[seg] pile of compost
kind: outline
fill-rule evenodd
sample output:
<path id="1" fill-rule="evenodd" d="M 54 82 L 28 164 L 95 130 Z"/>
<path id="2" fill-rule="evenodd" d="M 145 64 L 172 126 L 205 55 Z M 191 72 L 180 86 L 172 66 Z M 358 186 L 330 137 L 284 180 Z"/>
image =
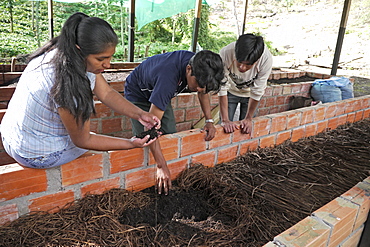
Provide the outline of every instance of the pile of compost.
<path id="1" fill-rule="evenodd" d="M 335 130 L 325 132 L 293 143 L 288 141 L 274 148 L 259 149 L 247 153 L 230 162 L 220 164 L 210 169 L 198 164 L 180 174 L 173 189 L 168 196 L 156 194 L 154 187 L 135 193 L 120 189 L 112 189 L 100 195 L 89 195 L 64 208 L 57 213 L 37 212 L 20 218 L 7 225 L 0 228 L 0 246 L 180 246 L 262 246 L 274 237 L 295 224 L 319 208 L 342 194 L 370 175 L 370 119 L 342 126 Z"/>

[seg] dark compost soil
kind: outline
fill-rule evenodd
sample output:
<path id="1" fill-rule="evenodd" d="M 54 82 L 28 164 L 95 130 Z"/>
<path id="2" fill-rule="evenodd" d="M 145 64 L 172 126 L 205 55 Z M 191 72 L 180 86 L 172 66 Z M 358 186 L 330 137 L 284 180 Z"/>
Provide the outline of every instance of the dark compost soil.
<path id="1" fill-rule="evenodd" d="M 220 164 L 210 169 L 198 164 L 180 174 L 171 193 L 167 196 L 156 194 L 153 187 L 140 192 L 131 192 L 120 189 L 112 189 L 100 195 L 89 195 L 64 208 L 57 213 L 38 212 L 20 218 L 5 226 L 0 227 L 0 246 L 180 246 L 262 246 L 280 233 L 298 222 L 319 208 L 342 194 L 370 175 L 370 118 L 356 123 L 342 126 L 335 130 L 325 132 L 308 138 L 304 138 L 294 143 L 288 141 L 274 148 L 259 149 L 247 153 L 230 162 Z"/>

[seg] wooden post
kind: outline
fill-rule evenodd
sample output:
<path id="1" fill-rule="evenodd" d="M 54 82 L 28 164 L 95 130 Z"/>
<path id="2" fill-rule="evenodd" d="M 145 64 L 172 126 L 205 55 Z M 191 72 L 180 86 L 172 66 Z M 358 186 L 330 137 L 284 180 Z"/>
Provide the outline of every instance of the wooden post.
<path id="1" fill-rule="evenodd" d="M 53 2 L 52 0 L 48 0 L 48 11 L 49 27 L 49 38 L 52 39 L 54 38 L 53 25 Z"/>
<path id="2" fill-rule="evenodd" d="M 197 43 L 199 30 L 200 17 L 201 13 L 202 4 L 202 0 L 196 0 L 195 13 L 193 29 L 192 46 L 192 51 L 195 52 L 196 52 Z"/>
<path id="3" fill-rule="evenodd" d="M 134 60 L 134 43 L 135 25 L 135 0 L 130 0 L 130 7 L 129 18 L 128 35 L 129 33 L 128 39 L 129 47 L 128 56 L 128 60 L 129 62 L 133 62 Z"/>
<path id="4" fill-rule="evenodd" d="M 244 34 L 245 29 L 246 17 L 247 12 L 248 0 L 244 0 L 245 2 L 244 13 L 242 27 L 240 35 Z"/>
<path id="5" fill-rule="evenodd" d="M 346 28 L 348 18 L 351 2 L 351 0 L 345 0 L 343 9 L 341 21 L 339 30 L 338 35 L 337 43 L 334 56 L 331 73 L 331 75 L 336 75 L 339 61 L 341 50 L 343 43 L 344 36 Z"/>

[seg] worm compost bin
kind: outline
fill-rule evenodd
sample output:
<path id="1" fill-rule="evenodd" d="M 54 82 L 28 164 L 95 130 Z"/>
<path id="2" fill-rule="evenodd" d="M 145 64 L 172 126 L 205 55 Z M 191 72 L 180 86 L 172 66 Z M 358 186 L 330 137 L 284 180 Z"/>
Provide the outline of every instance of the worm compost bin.
<path id="1" fill-rule="evenodd" d="M 271 242 L 274 238 L 303 219 L 315 216 L 319 217 L 325 210 L 319 208 L 333 200 L 344 200 L 344 193 L 369 176 L 370 166 L 370 120 L 366 119 L 355 123 L 342 125 L 336 129 L 301 139 L 296 142 L 287 141 L 273 148 L 258 148 L 227 162 L 211 167 L 206 167 L 201 164 L 194 164 L 179 174 L 169 195 L 156 195 L 154 186 L 139 192 L 131 192 L 121 189 L 112 189 L 98 195 L 88 195 L 54 213 L 37 212 L 26 215 L 0 228 L 0 246 L 181 246 L 261 246 L 265 245 L 278 246 Z M 330 229 L 329 219 L 325 228 Z M 332 244 L 341 237 L 332 239 Z M 327 246 L 316 244 L 306 246 Z"/>

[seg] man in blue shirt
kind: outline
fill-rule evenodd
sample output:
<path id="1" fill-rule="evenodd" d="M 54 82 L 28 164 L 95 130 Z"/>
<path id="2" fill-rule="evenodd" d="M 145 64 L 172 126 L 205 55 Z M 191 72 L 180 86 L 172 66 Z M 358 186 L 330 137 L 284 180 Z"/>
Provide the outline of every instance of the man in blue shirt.
<path id="1" fill-rule="evenodd" d="M 211 115 L 210 98 L 209 92 L 217 93 L 220 89 L 224 76 L 222 59 L 217 53 L 206 50 L 195 53 L 188 51 L 177 51 L 156 55 L 149 58 L 140 64 L 126 79 L 124 95 L 127 99 L 142 109 L 151 113 L 161 119 L 161 126 L 164 135 L 176 132 L 176 126 L 175 119 L 171 103 L 171 99 L 186 90 L 197 92 L 201 107 L 207 123 L 204 127 L 206 133 L 205 140 L 209 141 L 213 139 L 216 132 Z M 162 186 L 166 195 L 171 187 L 171 181 L 169 169 L 162 153 L 159 141 L 156 141 L 150 145 L 150 149 L 157 163 L 157 182 L 158 192 L 162 193 Z M 131 119 L 133 131 L 133 135 L 137 135 L 144 131 L 144 128 L 138 121 Z"/>

